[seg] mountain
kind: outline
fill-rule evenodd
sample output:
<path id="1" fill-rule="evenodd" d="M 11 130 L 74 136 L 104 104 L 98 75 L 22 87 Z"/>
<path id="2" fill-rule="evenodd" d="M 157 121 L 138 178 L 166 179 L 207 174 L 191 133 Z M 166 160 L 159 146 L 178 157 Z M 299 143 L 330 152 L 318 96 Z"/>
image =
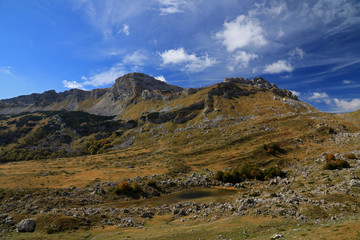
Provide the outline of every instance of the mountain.
<path id="1" fill-rule="evenodd" d="M 357 239 L 358 230 L 352 222 L 358 220 L 359 205 L 360 131 L 359 112 L 336 114 L 322 112 L 299 100 L 290 91 L 282 89 L 260 77 L 251 80 L 243 78 L 227 78 L 222 82 L 201 88 L 185 89 L 162 82 L 142 73 L 131 73 L 118 78 L 112 87 L 90 91 L 72 90 L 59 93 L 49 91 L 0 101 L 0 183 L 0 227 L 7 238 L 57 237 L 67 231 L 70 238 L 85 237 L 100 234 L 98 238 L 123 238 L 143 239 L 150 232 L 155 239 L 184 239 L 184 233 L 204 239 L 218 239 L 220 233 L 227 238 L 269 238 L 278 231 L 287 236 L 316 238 L 317 230 L 322 234 L 332 224 L 342 224 L 328 233 L 344 231 L 351 232 L 351 239 Z M 16 235 L 14 223 L 31 223 L 28 217 L 36 221 L 35 235 Z M 314 233 L 313 222 L 322 223 Z"/>
<path id="2" fill-rule="evenodd" d="M 94 114 L 109 116 L 115 115 L 120 116 L 126 115 L 128 107 L 138 104 L 139 102 L 154 101 L 170 102 L 176 100 L 185 98 L 203 89 L 185 89 L 165 83 L 143 73 L 130 73 L 118 78 L 112 87 L 104 89 L 95 89 L 91 91 L 87 91 L 76 89 L 72 89 L 68 91 L 57 93 L 53 90 L 47 91 L 41 94 L 34 94 L 16 97 L 10 99 L 0 100 L 0 114 L 17 114 L 25 112 L 48 111 L 57 111 L 61 110 L 74 111 L 83 111 Z M 297 99 L 288 90 L 280 90 L 275 84 L 271 84 L 261 77 L 257 77 L 252 80 L 241 78 L 226 78 L 224 83 L 220 83 L 208 88 L 208 96 L 203 100 L 207 102 L 207 108 L 211 109 L 211 102 L 214 96 L 222 96 L 226 98 L 244 96 L 254 94 L 259 91 L 265 92 L 270 91 L 280 97 L 287 97 Z"/>

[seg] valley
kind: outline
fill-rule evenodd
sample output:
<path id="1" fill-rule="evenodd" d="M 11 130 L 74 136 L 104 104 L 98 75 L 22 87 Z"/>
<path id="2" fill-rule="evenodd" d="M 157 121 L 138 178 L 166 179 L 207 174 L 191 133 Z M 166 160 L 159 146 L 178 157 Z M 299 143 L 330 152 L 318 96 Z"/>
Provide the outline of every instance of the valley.
<path id="1" fill-rule="evenodd" d="M 229 78 L 221 83 L 197 89 L 184 89 L 163 83 L 145 74 L 133 73 L 119 78 L 112 88 L 87 92 L 71 90 L 67 93 L 38 94 L 0 101 L 0 136 L 0 214 L 1 236 L 7 239 L 248 239 L 270 239 L 277 233 L 283 239 L 355 239 L 359 237 L 360 152 L 359 145 L 360 125 L 357 113 L 335 114 L 322 112 L 299 100 L 289 92 L 259 77 L 252 80 L 241 78 Z M 22 219 L 34 219 L 36 223 L 35 232 L 16 233 L 17 225 Z"/>

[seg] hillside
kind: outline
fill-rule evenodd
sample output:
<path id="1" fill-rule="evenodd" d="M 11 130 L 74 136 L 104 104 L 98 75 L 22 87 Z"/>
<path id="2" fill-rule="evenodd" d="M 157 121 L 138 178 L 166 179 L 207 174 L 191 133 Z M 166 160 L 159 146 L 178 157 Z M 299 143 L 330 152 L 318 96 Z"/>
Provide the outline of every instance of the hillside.
<path id="1" fill-rule="evenodd" d="M 119 78 L 111 88 L 90 91 L 72 90 L 62 93 L 48 92 L 5 100 L 1 100 L 0 130 L 0 180 L 2 187 L 0 194 L 0 210 L 5 216 L 0 222 L 8 233 L 15 229 L 15 223 L 25 218 L 35 218 L 38 224 L 36 233 L 41 235 L 53 231 L 55 239 L 65 231 L 72 231 L 76 234 L 88 233 L 95 236 L 111 232 L 119 231 L 137 239 L 141 238 L 145 226 L 156 237 L 180 239 L 183 227 L 188 226 L 199 231 L 196 239 L 207 237 L 201 229 L 208 229 L 210 223 L 215 229 L 211 239 L 215 239 L 222 226 L 229 226 L 229 232 L 221 233 L 236 239 L 237 226 L 243 221 L 251 222 L 255 229 L 249 230 L 249 236 L 257 239 L 256 230 L 262 223 L 265 239 L 269 239 L 272 224 L 292 229 L 292 224 L 310 224 L 317 221 L 327 221 L 339 219 L 353 223 L 349 216 L 356 217 L 359 211 L 358 195 L 360 183 L 358 179 L 360 163 L 359 135 L 360 131 L 356 113 L 344 114 L 324 113 L 301 101 L 289 91 L 282 89 L 260 77 L 250 80 L 242 78 L 226 78 L 224 82 L 197 89 L 184 89 L 164 83 L 144 74 L 132 73 Z M 176 196 L 184 191 L 194 191 L 209 197 L 180 200 Z M 160 231 L 169 227 L 174 229 L 173 233 Z M 21 238 L 34 236 L 30 235 L 17 235 Z M 224 189 L 217 193 L 219 186 Z M 186 233 L 192 234 L 186 227 Z"/>

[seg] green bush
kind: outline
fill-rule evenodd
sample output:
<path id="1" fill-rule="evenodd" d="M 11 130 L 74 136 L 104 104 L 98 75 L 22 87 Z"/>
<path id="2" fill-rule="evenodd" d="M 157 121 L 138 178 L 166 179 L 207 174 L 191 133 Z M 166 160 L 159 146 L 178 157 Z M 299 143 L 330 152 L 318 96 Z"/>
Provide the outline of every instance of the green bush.
<path id="1" fill-rule="evenodd" d="M 94 139 L 85 143 L 84 147 L 84 151 L 87 153 L 92 155 L 102 153 L 106 151 L 106 149 L 113 147 L 108 139 L 94 140 Z"/>
<path id="2" fill-rule="evenodd" d="M 239 167 L 239 168 L 230 170 L 226 172 L 218 171 L 215 173 L 214 178 L 215 179 L 219 181 L 231 183 L 238 183 L 243 181 L 247 179 L 251 179 L 264 180 L 272 178 L 279 176 L 281 177 L 285 177 L 287 175 L 278 167 L 271 167 L 267 169 L 263 170 L 260 169 L 254 165 L 244 164 Z"/>

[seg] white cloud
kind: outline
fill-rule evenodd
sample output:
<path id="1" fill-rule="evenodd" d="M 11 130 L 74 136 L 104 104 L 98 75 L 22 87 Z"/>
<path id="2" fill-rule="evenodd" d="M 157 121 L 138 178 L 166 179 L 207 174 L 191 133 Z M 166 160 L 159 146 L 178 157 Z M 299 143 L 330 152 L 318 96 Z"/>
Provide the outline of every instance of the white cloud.
<path id="1" fill-rule="evenodd" d="M 3 73 L 8 74 L 8 75 L 12 74 L 12 67 L 10 66 L 0 66 L 0 72 Z"/>
<path id="2" fill-rule="evenodd" d="M 318 103 L 323 102 L 327 103 L 325 104 L 330 104 L 332 101 L 327 93 L 323 92 L 313 92 L 310 97 L 307 98 L 311 101 L 314 101 Z"/>
<path id="3" fill-rule="evenodd" d="M 272 73 L 270 74 L 285 72 L 292 72 L 293 70 L 293 66 L 292 68 L 291 64 L 284 60 L 280 60 L 278 61 L 273 63 L 265 66 L 265 70 L 263 70 L 267 73 Z"/>
<path id="4" fill-rule="evenodd" d="M 259 56 L 253 53 L 248 53 L 245 51 L 239 51 L 234 54 L 234 60 L 236 64 L 240 64 L 244 67 L 248 67 L 248 65 L 250 61 L 255 59 Z"/>
<path id="5" fill-rule="evenodd" d="M 360 109 L 360 99 L 356 98 L 349 101 L 344 100 L 340 100 L 336 98 L 335 97 L 334 101 L 336 105 L 336 107 L 338 112 L 347 112 L 354 111 Z"/>
<path id="6" fill-rule="evenodd" d="M 349 84 L 354 83 L 354 81 L 348 80 L 343 80 L 342 83 L 345 84 Z"/>
<path id="7" fill-rule="evenodd" d="M 83 76 L 81 78 L 82 82 L 62 80 L 62 82 L 65 88 L 72 88 L 85 89 L 85 86 L 100 87 L 102 87 L 114 83 L 116 79 L 128 73 L 122 63 L 118 63 L 107 69 L 100 70 L 99 69 L 97 73 L 93 74 L 89 77 Z"/>
<path id="8" fill-rule="evenodd" d="M 190 72 L 198 72 L 204 70 L 204 69 L 213 65 L 217 62 L 215 58 L 210 58 L 206 52 L 205 56 L 198 57 L 194 54 L 189 54 L 182 48 L 178 48 L 180 49 L 173 49 L 162 52 L 164 53 L 159 53 L 163 60 L 163 64 L 178 64 L 185 63 L 184 67 L 182 69 L 183 71 Z"/>
<path id="9" fill-rule="evenodd" d="M 130 30 L 128 29 L 130 29 L 128 25 L 127 24 L 123 24 L 123 28 L 118 31 L 118 34 L 124 33 L 127 37 L 128 36 L 130 35 Z"/>
<path id="10" fill-rule="evenodd" d="M 155 79 L 165 82 L 166 82 L 166 80 L 164 76 L 162 75 L 155 77 Z"/>
<path id="11" fill-rule="evenodd" d="M 84 89 L 83 86 L 84 85 L 76 81 L 71 81 L 63 80 L 62 82 L 64 86 L 64 87 L 72 89 Z"/>
<path id="12" fill-rule="evenodd" d="M 249 46 L 261 47 L 267 44 L 267 41 L 264 36 L 264 32 L 259 22 L 256 18 L 251 18 L 244 15 L 240 15 L 234 20 L 230 22 L 225 22 L 223 26 L 223 30 L 217 33 L 216 36 L 217 39 L 222 40 L 222 44 L 226 47 L 228 52 L 232 52 L 236 50 L 236 49 L 240 49 Z"/>
<path id="13" fill-rule="evenodd" d="M 292 50 L 287 54 L 291 55 L 289 56 L 293 58 L 303 59 L 305 55 L 305 51 L 302 49 L 298 47 L 296 47 L 296 48 Z"/>
<path id="14" fill-rule="evenodd" d="M 327 93 L 323 92 L 313 92 L 311 96 L 310 95 L 309 99 L 314 100 L 328 99 L 329 97 L 329 95 Z"/>
<path id="15" fill-rule="evenodd" d="M 269 2 L 264 1 L 263 3 L 259 4 L 260 3 L 255 3 L 255 8 L 254 8 L 250 10 L 248 15 L 254 17 L 252 16 L 267 15 L 274 17 L 275 17 L 287 10 L 287 6 L 285 1 L 281 0 L 275 0 L 273 1 L 267 1 Z"/>
<path id="16" fill-rule="evenodd" d="M 214 58 L 209 58 L 207 53 L 205 56 L 196 58 L 195 60 L 190 62 L 184 66 L 183 70 L 187 72 L 198 72 L 202 71 L 206 68 L 210 67 L 217 63 L 216 59 Z"/>
<path id="17" fill-rule="evenodd" d="M 165 15 L 179 13 L 185 12 L 181 9 L 186 3 L 186 1 L 182 0 L 158 0 L 158 2 L 160 5 L 159 12 L 160 10 L 160 15 Z"/>
<path id="18" fill-rule="evenodd" d="M 176 64 L 189 61 L 194 61 L 197 59 L 195 54 L 187 54 L 183 48 L 178 48 L 180 49 L 173 49 L 165 51 L 162 53 L 160 53 L 160 55 L 163 59 L 163 63 L 165 64 L 172 63 Z"/>
<path id="19" fill-rule="evenodd" d="M 319 0 L 312 8 L 312 12 L 326 23 L 328 23 L 336 19 L 345 17 L 352 16 L 357 12 L 356 10 L 349 1 L 345 0 Z"/>
<path id="20" fill-rule="evenodd" d="M 105 39 L 109 39 L 113 37 L 113 34 L 118 32 L 121 27 L 123 31 L 126 35 L 129 29 L 123 24 L 125 20 L 134 17 L 141 15 L 145 11 L 149 10 L 153 5 L 153 1 L 143 0 L 120 0 L 100 0 L 102 1 L 94 0 L 68 0 L 74 7 L 74 11 L 80 11 L 84 16 L 87 22 L 97 30 L 102 33 Z"/>
<path id="21" fill-rule="evenodd" d="M 277 37 L 280 38 L 284 36 L 285 34 L 282 28 L 280 28 L 280 31 L 279 29 Z"/>
<path id="22" fill-rule="evenodd" d="M 301 94 L 302 93 L 294 90 L 289 90 L 292 94 L 299 97 Z"/>
<path id="23" fill-rule="evenodd" d="M 142 66 L 145 65 L 145 64 L 148 59 L 149 58 L 145 55 L 139 50 L 131 54 L 126 55 L 123 60 L 123 63 L 133 64 L 134 65 L 138 65 Z"/>
<path id="24" fill-rule="evenodd" d="M 106 70 L 99 73 L 95 74 L 90 77 L 84 82 L 81 84 L 85 85 L 89 85 L 97 87 L 103 86 L 114 83 L 117 78 L 127 73 L 124 68 L 122 64 L 117 64 L 112 67 Z"/>

